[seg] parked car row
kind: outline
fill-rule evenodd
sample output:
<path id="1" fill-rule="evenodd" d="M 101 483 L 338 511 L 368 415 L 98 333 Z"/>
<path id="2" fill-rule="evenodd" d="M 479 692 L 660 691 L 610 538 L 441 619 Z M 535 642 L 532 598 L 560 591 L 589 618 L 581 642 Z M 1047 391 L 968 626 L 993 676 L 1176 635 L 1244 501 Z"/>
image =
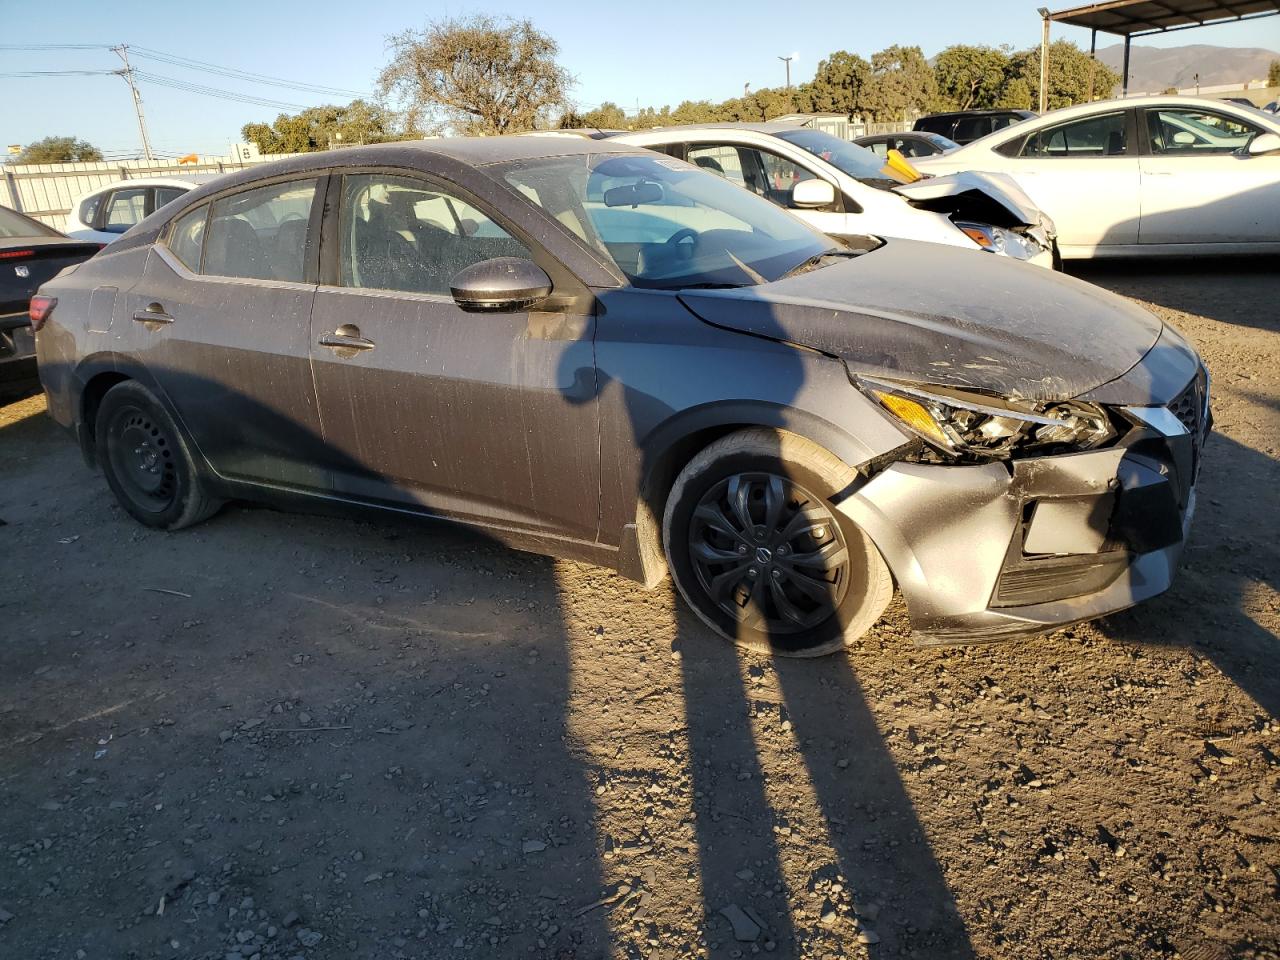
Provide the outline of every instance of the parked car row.
<path id="1" fill-rule="evenodd" d="M 1208 375 L 1190 344 L 1152 314 L 1079 280 L 980 250 L 966 223 L 1044 253 L 1050 228 L 1005 179 L 964 174 L 905 183 L 868 150 L 792 128 L 718 127 L 640 137 L 504 137 L 387 144 L 296 156 L 204 183 L 169 202 L 96 255 L 43 284 L 30 307 L 47 403 L 132 517 L 153 528 L 178 529 L 211 517 L 228 498 L 452 519 L 517 546 L 602 564 L 651 586 L 668 573 L 695 614 L 728 640 L 789 657 L 822 655 L 871 629 L 898 586 L 921 642 L 969 641 L 1033 633 L 1127 607 L 1169 587 L 1194 509 L 1196 475 L 1210 424 Z M 860 215 L 946 238 L 929 244 L 880 229 L 859 237 Z"/>
<path id="2" fill-rule="evenodd" d="M 1090 103 L 1066 108 L 1006 128 L 952 152 L 914 161 L 923 173 L 949 175 L 961 171 L 984 171 L 1011 176 L 1034 202 L 1054 219 L 1063 258 L 1124 256 L 1280 253 L 1280 119 L 1247 106 L 1203 98 L 1156 96 Z"/>

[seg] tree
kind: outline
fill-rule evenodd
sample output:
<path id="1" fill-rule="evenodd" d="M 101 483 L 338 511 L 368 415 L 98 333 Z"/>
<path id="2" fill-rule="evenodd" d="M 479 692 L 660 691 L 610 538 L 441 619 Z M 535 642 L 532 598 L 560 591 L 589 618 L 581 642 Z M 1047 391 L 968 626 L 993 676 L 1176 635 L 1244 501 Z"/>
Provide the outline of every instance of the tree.
<path id="1" fill-rule="evenodd" d="M 102 152 L 86 141 L 69 136 L 48 136 L 27 146 L 12 162 L 19 164 L 38 164 L 103 161 Z"/>
<path id="2" fill-rule="evenodd" d="M 862 95 L 871 77 L 871 65 L 861 56 L 843 51 L 836 51 L 820 62 L 812 82 L 801 86 L 801 94 L 807 101 L 804 108 L 811 111 L 842 113 L 851 118 L 860 112 Z"/>
<path id="3" fill-rule="evenodd" d="M 410 30 L 390 38 L 393 57 L 378 79 L 381 91 L 404 102 L 410 122 L 416 125 L 420 118 L 431 117 L 454 132 L 466 134 L 508 134 L 533 129 L 543 112 L 564 105 L 573 79 L 557 62 L 558 45 L 551 37 L 538 31 L 530 20 L 497 19 L 482 15 L 431 22 L 423 31 Z"/>
<path id="4" fill-rule="evenodd" d="M 1270 62 L 1268 73 L 1268 86 L 1274 87 L 1280 85 L 1280 60 L 1274 60 Z"/>
<path id="5" fill-rule="evenodd" d="M 402 127 L 397 116 L 387 108 L 356 99 L 347 106 L 326 105 L 307 109 L 295 115 L 280 114 L 272 124 L 250 123 L 242 127 L 241 134 L 246 141 L 256 143 L 263 154 L 309 152 L 347 145 L 382 142 L 420 137 L 421 133 L 415 129 Z"/>
<path id="6" fill-rule="evenodd" d="M 938 93 L 937 105 L 940 109 L 953 110 L 983 109 L 994 107 L 1003 94 L 1006 85 L 1010 59 L 1008 51 L 986 46 L 954 45 L 940 52 L 933 63 Z"/>
<path id="7" fill-rule="evenodd" d="M 933 72 L 919 46 L 906 47 L 894 45 L 873 55 L 870 63 L 871 71 L 870 80 L 862 94 L 861 107 L 868 120 L 879 122 L 901 120 L 909 113 L 922 111 L 935 101 L 937 88 Z"/>
<path id="8" fill-rule="evenodd" d="M 994 104 L 995 108 L 1029 110 L 1033 108 L 1031 88 L 1023 77 L 1014 77 L 1007 80 L 1003 88 L 1000 96 Z"/>
<path id="9" fill-rule="evenodd" d="M 1109 96 L 1113 88 L 1121 83 L 1120 75 L 1086 53 L 1070 41 L 1061 40 L 1051 43 L 1049 50 L 1049 79 L 1047 95 L 1047 108 L 1054 109 Z M 1013 55 L 1010 66 L 1010 76 L 1024 79 L 1031 93 L 1033 103 L 1039 105 L 1040 48 L 1036 47 Z"/>
<path id="10" fill-rule="evenodd" d="M 574 110 L 567 111 L 562 115 L 560 123 L 561 128 L 585 127 L 599 129 L 625 129 L 627 125 L 627 118 L 624 110 L 615 103 L 606 101 L 593 110 L 583 113 L 579 113 Z"/>

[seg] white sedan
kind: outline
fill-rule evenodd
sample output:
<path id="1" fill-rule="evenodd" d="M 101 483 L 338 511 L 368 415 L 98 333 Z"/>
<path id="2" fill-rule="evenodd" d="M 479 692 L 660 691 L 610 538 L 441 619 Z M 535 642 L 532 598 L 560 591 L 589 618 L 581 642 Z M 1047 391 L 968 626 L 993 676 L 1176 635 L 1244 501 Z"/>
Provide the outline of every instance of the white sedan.
<path id="1" fill-rule="evenodd" d="M 1057 225 L 1059 248 L 1063 258 L 1119 256 L 1280 253 L 1280 118 L 1220 100 L 1173 96 L 1150 96 L 1090 103 L 1057 110 L 990 135 L 948 154 L 912 161 L 924 172 L 942 174 L 963 171 L 999 172 L 1012 176 Z"/>
<path id="2" fill-rule="evenodd" d="M 1055 266 L 1053 224 L 1009 178 L 970 174 L 912 181 L 867 149 L 824 132 L 784 122 L 681 126 L 613 137 L 611 141 L 650 148 L 698 165 L 782 206 L 829 235 L 854 240 L 871 236 L 913 239 L 987 251 L 1047 267 Z"/>
<path id="3" fill-rule="evenodd" d="M 73 203 L 67 218 L 65 233 L 73 238 L 109 244 L 145 217 L 190 190 L 212 178 L 211 174 L 186 177 L 159 177 L 122 180 L 98 187 L 78 197 Z"/>

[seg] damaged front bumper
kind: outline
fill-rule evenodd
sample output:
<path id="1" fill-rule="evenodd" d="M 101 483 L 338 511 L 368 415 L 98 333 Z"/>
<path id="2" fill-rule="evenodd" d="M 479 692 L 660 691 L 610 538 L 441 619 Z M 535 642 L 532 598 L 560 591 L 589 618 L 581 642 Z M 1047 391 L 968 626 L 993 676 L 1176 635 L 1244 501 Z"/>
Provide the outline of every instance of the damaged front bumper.
<path id="1" fill-rule="evenodd" d="M 1039 633 L 1120 610 L 1166 591 L 1171 584 L 1195 509 L 1195 484 L 1200 452 L 1210 429 L 1206 380 L 1201 372 L 1177 405 L 1127 408 L 1134 425 L 1120 445 L 1101 450 L 972 466 L 942 466 L 901 462 L 888 466 L 837 506 L 873 539 L 891 569 L 908 606 L 917 644 L 986 641 Z"/>

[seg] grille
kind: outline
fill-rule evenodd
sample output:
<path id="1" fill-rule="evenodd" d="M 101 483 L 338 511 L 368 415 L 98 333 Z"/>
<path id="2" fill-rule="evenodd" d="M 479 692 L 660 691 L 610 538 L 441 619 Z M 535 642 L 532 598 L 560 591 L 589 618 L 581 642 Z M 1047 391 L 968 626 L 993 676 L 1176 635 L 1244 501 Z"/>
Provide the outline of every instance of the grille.
<path id="1" fill-rule="evenodd" d="M 1168 405 L 1171 411 L 1191 434 L 1198 439 L 1201 430 L 1203 414 L 1205 405 L 1206 375 L 1202 366 L 1194 378 L 1179 396 Z"/>

